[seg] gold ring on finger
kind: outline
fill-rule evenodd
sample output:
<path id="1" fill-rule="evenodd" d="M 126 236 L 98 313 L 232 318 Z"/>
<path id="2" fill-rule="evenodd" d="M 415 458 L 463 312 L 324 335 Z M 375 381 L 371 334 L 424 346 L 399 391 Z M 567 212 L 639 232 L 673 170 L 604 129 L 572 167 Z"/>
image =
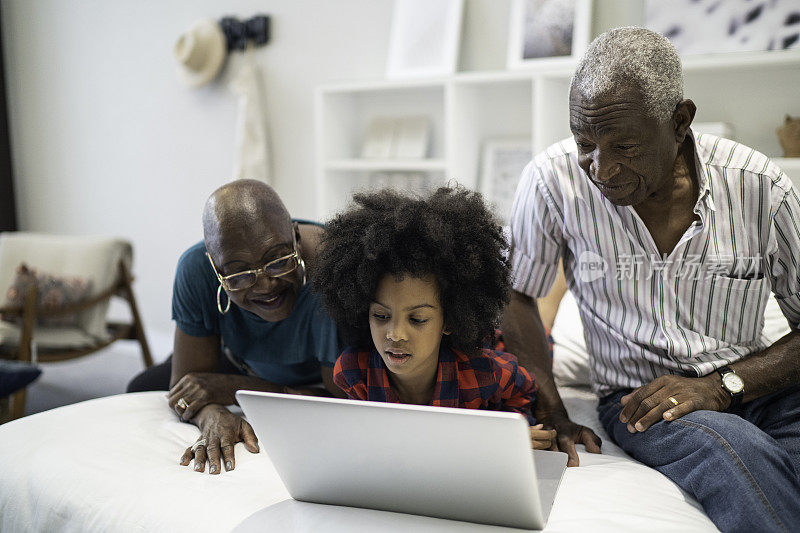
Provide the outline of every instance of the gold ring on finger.
<path id="1" fill-rule="evenodd" d="M 184 398 L 181 397 L 176 403 L 176 406 L 182 409 L 182 410 L 186 410 L 188 407 L 188 405 Z"/>
<path id="2" fill-rule="evenodd" d="M 667 399 L 675 406 L 679 405 L 679 402 L 673 397 L 671 396 Z"/>

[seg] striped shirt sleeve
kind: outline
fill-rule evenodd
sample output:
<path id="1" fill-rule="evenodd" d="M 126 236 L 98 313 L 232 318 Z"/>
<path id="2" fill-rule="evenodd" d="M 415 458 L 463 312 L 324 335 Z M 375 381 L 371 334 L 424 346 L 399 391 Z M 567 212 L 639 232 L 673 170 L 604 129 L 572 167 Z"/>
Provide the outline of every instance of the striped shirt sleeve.
<path id="1" fill-rule="evenodd" d="M 511 214 L 511 264 L 513 276 L 512 289 L 534 298 L 543 297 L 549 292 L 558 271 L 558 264 L 563 244 L 562 229 L 556 217 L 559 210 L 547 183 L 553 183 L 553 179 L 545 180 L 545 173 L 551 172 L 537 163 L 538 159 L 528 164 L 523 173 L 517 188 Z"/>
<path id="2" fill-rule="evenodd" d="M 800 200 L 796 188 L 790 187 L 783 200 L 778 206 L 775 212 L 773 229 L 777 246 L 770 262 L 771 267 L 770 273 L 773 290 L 778 304 L 793 330 L 800 329 L 800 268 L 797 263 L 800 259 L 797 252 L 800 248 Z"/>

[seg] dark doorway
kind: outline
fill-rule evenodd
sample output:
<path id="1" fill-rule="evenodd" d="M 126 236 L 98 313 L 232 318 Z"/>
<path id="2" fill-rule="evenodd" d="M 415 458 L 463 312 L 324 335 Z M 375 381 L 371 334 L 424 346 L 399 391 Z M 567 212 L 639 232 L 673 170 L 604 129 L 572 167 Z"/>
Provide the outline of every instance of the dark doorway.
<path id="1" fill-rule="evenodd" d="M 6 90 L 1 26 L 2 16 L 0 11 L 0 231 L 17 231 L 17 222 L 14 196 L 10 146 L 8 124 L 8 113 L 6 95 Z"/>

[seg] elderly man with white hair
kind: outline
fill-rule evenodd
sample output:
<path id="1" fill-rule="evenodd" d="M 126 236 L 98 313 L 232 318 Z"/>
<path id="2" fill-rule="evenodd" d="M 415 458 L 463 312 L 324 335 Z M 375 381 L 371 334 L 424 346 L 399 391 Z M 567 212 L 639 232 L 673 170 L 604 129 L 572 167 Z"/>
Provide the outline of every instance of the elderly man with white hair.
<path id="1" fill-rule="evenodd" d="M 599 452 L 600 439 L 589 429 L 572 422 L 553 384 L 545 335 L 534 299 L 547 295 L 562 260 L 568 284 L 578 303 L 591 361 L 592 387 L 599 397 L 598 416 L 611 438 L 633 457 L 661 471 L 698 500 L 721 531 L 789 531 L 800 523 L 800 332 L 800 200 L 788 177 L 762 153 L 728 140 L 691 131 L 696 105 L 683 97 L 681 62 L 673 46 L 662 36 L 642 28 L 619 28 L 601 35 L 592 43 L 576 70 L 568 95 L 572 138 L 550 146 L 525 168 L 511 214 L 514 292 L 502 326 L 508 350 L 518 356 L 522 365 L 535 370 L 540 389 L 537 417 L 557 430 L 559 447 L 570 455 L 570 465 L 578 465 L 575 443 L 584 444 L 588 452 Z M 771 345 L 762 334 L 765 305 L 772 291 L 792 331 Z"/>

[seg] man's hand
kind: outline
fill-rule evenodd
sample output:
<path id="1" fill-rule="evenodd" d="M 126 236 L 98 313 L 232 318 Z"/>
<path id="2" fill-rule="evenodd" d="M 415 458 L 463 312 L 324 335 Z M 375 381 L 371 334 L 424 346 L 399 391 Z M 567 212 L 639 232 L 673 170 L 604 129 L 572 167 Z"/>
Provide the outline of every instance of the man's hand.
<path id="1" fill-rule="evenodd" d="M 583 444 L 587 452 L 592 453 L 601 453 L 602 440 L 589 428 L 572 422 L 567 415 L 558 413 L 547 415 L 537 414 L 537 418 L 544 424 L 544 427 L 553 428 L 556 433 L 556 439 L 559 450 L 568 454 L 568 467 L 574 467 L 579 466 L 579 459 L 575 445 L 578 444 Z"/>
<path id="2" fill-rule="evenodd" d="M 231 405 L 235 403 L 234 388 L 228 385 L 226 375 L 214 373 L 198 373 L 194 372 L 185 375 L 172 387 L 168 394 L 169 406 L 185 421 L 192 419 L 202 408 L 209 404 Z"/>
<path id="3" fill-rule="evenodd" d="M 696 410 L 705 410 L 722 411 L 730 405 L 730 396 L 721 388 L 719 376 L 713 373 L 701 378 L 692 378 L 669 375 L 662 376 L 622 397 L 620 401 L 623 407 L 619 417 L 620 421 L 627 424 L 628 431 L 632 433 L 645 431 L 651 426 L 660 420 L 672 421 Z"/>
<path id="4" fill-rule="evenodd" d="M 530 431 L 531 445 L 533 449 L 547 450 L 554 449 L 555 446 L 556 430 L 547 430 L 543 429 L 543 424 L 538 424 L 530 427 Z"/>
<path id="5" fill-rule="evenodd" d="M 204 471 L 206 461 L 209 461 L 209 474 L 219 474 L 221 470 L 221 460 L 225 466 L 225 470 L 229 471 L 235 469 L 234 445 L 239 442 L 244 442 L 246 449 L 252 453 L 259 453 L 257 438 L 250 424 L 240 417 L 231 413 L 224 407 L 220 405 L 213 404 L 204 407 L 198 415 L 196 422 L 201 431 L 201 436 L 195 444 L 186 449 L 180 460 L 181 466 L 187 466 L 194 458 L 194 470 L 198 472 Z"/>

